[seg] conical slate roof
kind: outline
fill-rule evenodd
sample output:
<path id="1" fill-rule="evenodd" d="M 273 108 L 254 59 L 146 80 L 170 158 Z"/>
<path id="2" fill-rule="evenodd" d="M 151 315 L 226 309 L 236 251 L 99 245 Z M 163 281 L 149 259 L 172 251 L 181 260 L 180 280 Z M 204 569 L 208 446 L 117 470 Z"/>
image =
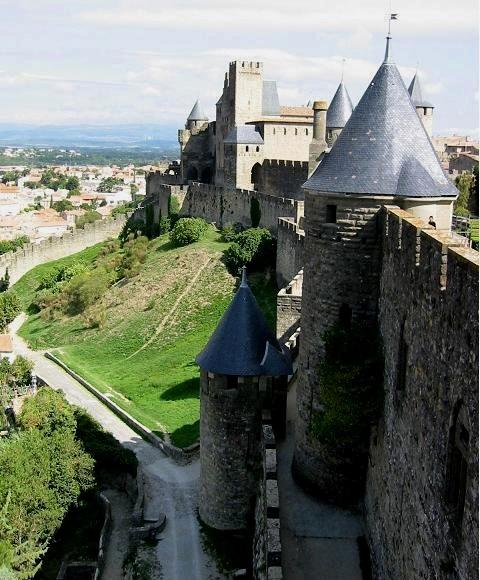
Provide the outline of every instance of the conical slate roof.
<path id="1" fill-rule="evenodd" d="M 211 373 L 240 376 L 276 376 L 292 374 L 292 368 L 288 353 L 283 351 L 267 324 L 251 290 L 248 285 L 244 268 L 242 282 L 233 299 L 203 351 L 197 357 L 196 362 L 203 369 Z"/>
<path id="2" fill-rule="evenodd" d="M 413 78 L 408 89 L 409 94 L 412 101 L 415 107 L 423 107 L 434 108 L 434 106 L 429 102 L 423 99 L 422 91 L 418 73 L 416 73 Z"/>
<path id="3" fill-rule="evenodd" d="M 304 187 L 313 191 L 371 195 L 380 194 L 411 197 L 455 196 L 459 193 L 445 175 L 428 136 L 417 114 L 397 67 L 389 59 L 388 46 L 387 55 L 331 150 L 323 159 Z"/>
<path id="4" fill-rule="evenodd" d="M 327 110 L 326 123 L 327 128 L 343 128 L 352 114 L 353 108 L 352 102 L 343 81 L 339 85 L 330 105 Z"/>
<path id="5" fill-rule="evenodd" d="M 201 107 L 200 102 L 201 101 L 197 100 L 189 115 L 187 120 L 190 121 L 208 121 L 208 118 L 204 113 Z"/>

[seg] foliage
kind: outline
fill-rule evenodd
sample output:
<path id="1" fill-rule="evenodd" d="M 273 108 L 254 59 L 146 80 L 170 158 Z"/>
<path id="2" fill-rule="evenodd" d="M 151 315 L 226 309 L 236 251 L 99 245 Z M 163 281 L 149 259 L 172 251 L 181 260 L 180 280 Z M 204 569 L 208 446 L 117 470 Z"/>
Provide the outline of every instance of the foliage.
<path id="1" fill-rule="evenodd" d="M 148 238 L 144 236 L 140 236 L 136 238 L 132 236 L 124 243 L 123 247 L 124 251 L 119 270 L 119 274 L 120 278 L 126 277 L 127 278 L 131 278 L 135 276 L 140 272 L 141 266 L 146 260 L 148 244 Z"/>
<path id="2" fill-rule="evenodd" d="M 95 460 L 95 468 L 97 479 L 105 478 L 105 472 L 108 476 L 126 473 L 135 476 L 137 471 L 138 460 L 132 451 L 123 447 L 110 433 L 105 431 L 96 421 L 81 408 L 75 408 L 76 432 L 78 439 L 82 442 L 85 449 Z"/>
<path id="3" fill-rule="evenodd" d="M 124 183 L 123 179 L 111 177 L 107 177 L 102 180 L 97 188 L 97 192 L 113 192 L 116 186 L 121 185 Z"/>
<path id="4" fill-rule="evenodd" d="M 44 550 L 46 544 L 60 524 L 69 507 L 76 503 L 81 492 L 91 487 L 93 483 L 93 461 L 75 437 L 75 420 L 72 409 L 67 405 L 61 394 L 45 388 L 39 390 L 38 394 L 27 401 L 19 418 L 22 429 L 11 437 L 0 440 L 0 505 L 6 506 L 0 519 L 0 540 L 3 544 L 3 557 L 10 560 L 9 564 L 20 578 L 31 578 L 38 567 L 38 559 Z"/>
<path id="5" fill-rule="evenodd" d="M 223 227 L 221 231 L 221 236 L 223 241 L 229 243 L 234 241 L 237 234 L 241 232 L 245 228 L 239 223 L 234 224 L 228 224 Z"/>
<path id="6" fill-rule="evenodd" d="M 137 220 L 130 217 L 124 225 L 119 235 L 119 240 L 123 243 L 132 235 L 137 236 L 141 236 L 146 235 L 146 228 L 145 223 L 141 220 Z"/>
<path id="7" fill-rule="evenodd" d="M 12 291 L 7 291 L 0 294 L 0 331 L 5 332 L 7 326 L 20 314 L 21 310 L 21 304 L 19 299 L 16 294 Z"/>
<path id="8" fill-rule="evenodd" d="M 61 290 L 64 285 L 70 280 L 77 275 L 88 271 L 88 268 L 86 264 L 82 262 L 74 262 L 67 265 L 52 268 L 48 273 L 44 275 L 40 282 L 38 289 L 42 290 L 46 289 L 51 290 L 55 293 Z"/>
<path id="9" fill-rule="evenodd" d="M 198 241 L 204 236 L 208 228 L 207 222 L 200 218 L 180 218 L 175 224 L 170 232 L 170 241 L 176 246 L 185 246 Z"/>
<path id="10" fill-rule="evenodd" d="M 233 236 L 233 242 L 230 246 L 224 253 L 224 260 L 227 267 L 232 274 L 236 275 L 241 267 L 245 265 L 252 269 L 261 270 L 270 266 L 274 266 L 276 253 L 276 242 L 268 229 L 254 228 L 249 228 Z"/>
<path id="11" fill-rule="evenodd" d="M 170 195 L 168 202 L 168 214 L 171 215 L 178 215 L 180 211 L 180 204 L 178 198 L 172 195 Z"/>
<path id="12" fill-rule="evenodd" d="M 469 216 L 470 212 L 469 207 L 469 200 L 472 183 L 474 179 L 473 174 L 467 172 L 457 176 L 455 180 L 455 185 L 459 191 L 459 195 L 457 199 L 454 203 L 454 211 L 455 215 L 462 216 Z"/>
<path id="13" fill-rule="evenodd" d="M 72 210 L 74 207 L 72 203 L 72 202 L 67 199 L 63 199 L 53 203 L 52 208 L 59 212 L 59 213 L 68 210 Z"/>
<path id="14" fill-rule="evenodd" d="M 79 190 L 80 184 L 78 177 L 74 176 L 68 176 L 61 174 L 57 174 L 53 168 L 48 168 L 42 175 L 39 184 L 34 182 L 26 182 L 26 186 L 34 189 L 40 186 L 46 188 L 53 189 L 55 192 L 59 189 L 66 189 L 70 191 Z"/>
<path id="15" fill-rule="evenodd" d="M 110 216 L 114 217 L 118 215 L 124 215 L 132 211 L 138 206 L 138 202 L 134 201 L 132 201 L 116 206 L 112 211 Z"/>
<path id="16" fill-rule="evenodd" d="M 14 240 L 0 240 L 0 255 L 4 254 L 10 251 L 14 251 L 18 248 L 22 247 L 26 244 L 30 243 L 29 237 L 25 235 L 17 236 Z"/>
<path id="17" fill-rule="evenodd" d="M 21 175 L 19 171 L 17 171 L 11 170 L 13 171 L 8 171 L 4 172 L 1 178 L 1 183 L 6 184 L 10 182 L 14 182 L 17 186 L 18 180 L 20 176 Z"/>
<path id="18" fill-rule="evenodd" d="M 109 273 L 103 268 L 96 268 L 95 270 L 82 273 L 72 278 L 62 290 L 62 303 L 67 313 L 73 315 L 82 313 L 89 307 L 96 303 L 103 295 L 111 283 L 111 279 Z"/>
<path id="19" fill-rule="evenodd" d="M 311 426 L 311 432 L 318 440 L 335 448 L 352 451 L 361 462 L 368 448 L 368 440 L 370 428 L 377 420 L 383 404 L 383 361 L 379 336 L 377 327 L 357 324 L 349 328 L 335 325 L 325 333 L 325 357 L 320 368 L 320 387 L 322 410 L 314 415 Z"/>
<path id="20" fill-rule="evenodd" d="M 164 217 L 160 216 L 159 221 L 159 235 L 162 235 L 169 232 L 171 228 L 171 221 L 169 217 Z"/>
<path id="21" fill-rule="evenodd" d="M 250 207 L 250 213 L 252 228 L 256 228 L 259 226 L 261 218 L 261 209 L 260 204 L 257 198 L 253 197 L 251 198 Z"/>
<path id="22" fill-rule="evenodd" d="M 89 208 L 86 213 L 76 218 L 76 227 L 80 229 L 84 229 L 85 224 L 94 222 L 98 220 L 102 219 L 101 214 Z"/>

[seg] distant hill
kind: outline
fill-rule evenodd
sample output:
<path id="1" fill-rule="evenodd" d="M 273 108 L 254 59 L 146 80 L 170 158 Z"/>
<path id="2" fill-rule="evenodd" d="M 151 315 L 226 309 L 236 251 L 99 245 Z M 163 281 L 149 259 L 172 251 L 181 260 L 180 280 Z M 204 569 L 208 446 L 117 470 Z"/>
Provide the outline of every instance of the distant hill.
<path id="1" fill-rule="evenodd" d="M 15 146 L 23 147 L 27 146 L 44 147 L 80 147 L 133 148 L 170 148 L 176 145 L 176 128 L 172 126 L 157 126 L 132 124 L 128 125 L 97 125 L 59 126 L 51 125 L 37 126 L 0 123 L 0 146 Z"/>

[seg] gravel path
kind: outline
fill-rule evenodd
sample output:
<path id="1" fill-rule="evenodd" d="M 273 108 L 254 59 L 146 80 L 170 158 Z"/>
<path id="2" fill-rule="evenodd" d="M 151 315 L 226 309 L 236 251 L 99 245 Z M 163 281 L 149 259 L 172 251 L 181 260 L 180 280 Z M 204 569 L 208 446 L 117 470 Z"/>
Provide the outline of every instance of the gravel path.
<path id="1" fill-rule="evenodd" d="M 197 516 L 197 505 L 199 470 L 199 463 L 198 459 L 187 465 L 178 464 L 141 438 L 81 385 L 69 375 L 38 351 L 32 351 L 16 333 L 26 316 L 22 313 L 10 326 L 15 354 L 26 356 L 34 361 L 36 373 L 54 388 L 62 390 L 70 403 L 83 407 L 124 445 L 135 452 L 145 474 L 145 510 L 167 513 L 167 525 L 157 546 L 152 548 L 155 552 L 159 571 L 151 580 L 222 580 L 226 577 L 218 572 L 215 562 L 203 548 Z M 105 578 L 113 578 L 114 571 L 105 570 Z"/>

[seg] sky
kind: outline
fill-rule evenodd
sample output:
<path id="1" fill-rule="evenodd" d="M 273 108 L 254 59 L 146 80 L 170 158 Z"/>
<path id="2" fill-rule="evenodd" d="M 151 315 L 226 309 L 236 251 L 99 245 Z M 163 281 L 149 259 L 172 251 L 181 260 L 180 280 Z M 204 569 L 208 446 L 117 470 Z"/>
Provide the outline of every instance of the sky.
<path id="1" fill-rule="evenodd" d="M 100 0 L 0 0 L 2 31 L 0 41 L 0 123 L 71 125 L 150 124 L 164 129 L 163 138 L 176 138 L 175 128 L 183 124 L 196 99 L 200 99 L 207 115 L 214 119 L 215 104 L 221 93 L 224 75 L 231 60 L 259 60 L 264 62 L 265 79 L 277 80 L 281 105 L 301 105 L 312 99 L 331 99 L 339 82 L 344 58 L 344 79 L 353 101 L 357 103 L 383 59 L 388 13 L 398 12 L 398 20 L 392 22 L 392 56 L 408 85 L 417 67 L 423 84 L 424 96 L 434 104 L 434 134 L 469 134 L 478 136 L 478 85 L 479 79 L 478 0 L 303 0 L 299 2 L 280 0 Z"/>

